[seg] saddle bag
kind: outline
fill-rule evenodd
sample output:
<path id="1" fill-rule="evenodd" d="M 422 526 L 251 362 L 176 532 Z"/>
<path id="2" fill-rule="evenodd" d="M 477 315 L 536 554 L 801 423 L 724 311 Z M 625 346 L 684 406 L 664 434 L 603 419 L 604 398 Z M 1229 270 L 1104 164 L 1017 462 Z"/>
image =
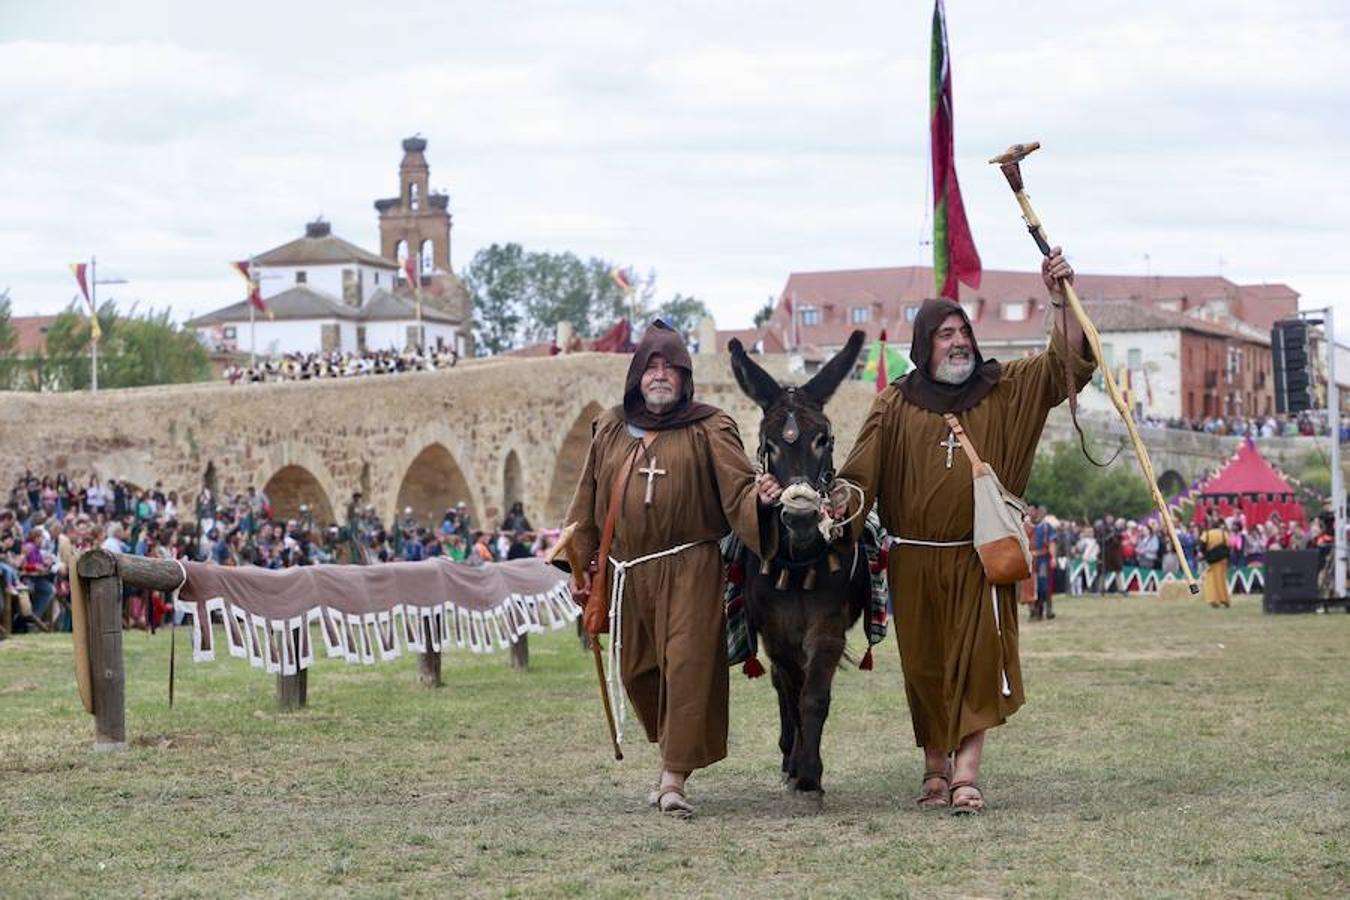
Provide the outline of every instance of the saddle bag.
<path id="1" fill-rule="evenodd" d="M 958 419 L 950 413 L 944 416 L 948 425 L 956 435 L 971 463 L 974 495 L 974 527 L 973 542 L 988 581 L 995 585 L 1013 584 L 1029 578 L 1032 572 L 1032 560 L 1025 518 L 1026 504 L 1003 486 L 992 469 L 979 458 Z"/>

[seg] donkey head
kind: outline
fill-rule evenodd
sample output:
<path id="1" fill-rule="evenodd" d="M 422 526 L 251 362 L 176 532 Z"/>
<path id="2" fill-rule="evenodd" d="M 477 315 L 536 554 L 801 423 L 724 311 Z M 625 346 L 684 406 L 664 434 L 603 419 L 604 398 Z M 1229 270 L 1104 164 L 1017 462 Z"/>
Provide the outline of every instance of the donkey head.
<path id="1" fill-rule="evenodd" d="M 747 354 L 739 340 L 733 339 L 729 345 L 733 372 L 742 391 L 763 410 L 758 455 L 764 471 L 774 476 L 785 488 L 794 485 L 807 485 L 822 498 L 828 495 L 835 474 L 833 457 L 834 435 L 823 409 L 840 383 L 852 372 L 864 341 L 864 333 L 859 330 L 853 332 L 845 346 L 808 381 L 800 386 L 782 386 Z M 785 508 L 784 519 L 793 531 L 811 529 L 818 518 L 818 513 L 794 517 Z"/>

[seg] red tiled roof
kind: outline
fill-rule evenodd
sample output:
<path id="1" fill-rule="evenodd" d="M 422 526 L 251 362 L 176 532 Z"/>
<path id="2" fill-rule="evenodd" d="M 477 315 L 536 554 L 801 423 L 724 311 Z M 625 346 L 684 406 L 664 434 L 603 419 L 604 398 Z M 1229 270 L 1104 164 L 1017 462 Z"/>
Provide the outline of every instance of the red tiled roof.
<path id="1" fill-rule="evenodd" d="M 794 297 L 797 308 L 814 307 L 820 312 L 820 325 L 799 325 L 799 341 L 829 347 L 840 347 L 854 328 L 866 330 L 869 339 L 876 339 L 884 319 L 891 342 L 908 343 L 912 332 L 905 310 L 914 309 L 934 293 L 932 269 L 926 266 L 791 273 L 768 326 L 777 329 L 791 342 L 791 321 L 783 302 Z M 1086 301 L 1123 300 L 1162 312 L 1186 313 L 1214 300 L 1224 300 L 1232 318 L 1259 331 L 1267 331 L 1274 320 L 1294 314 L 1299 295 L 1285 284 L 1239 285 L 1219 276 L 1148 276 L 1079 274 L 1074 279 L 1079 295 Z M 979 338 L 989 343 L 1034 345 L 1043 339 L 1048 296 L 1038 271 L 985 270 L 980 290 L 960 286 L 960 301 L 969 309 Z M 1010 304 L 1026 303 L 1024 317 L 1010 321 L 1003 313 Z M 866 321 L 853 324 L 853 308 L 865 308 Z M 1204 324 L 1219 327 L 1219 323 L 1207 319 Z"/>
<path id="2" fill-rule="evenodd" d="M 46 331 L 56 320 L 57 316 L 29 316 L 25 317 L 11 317 L 10 323 L 15 332 L 15 342 L 14 351 L 16 356 L 29 356 L 46 351 Z"/>
<path id="3" fill-rule="evenodd" d="M 716 348 L 718 352 L 725 351 L 733 338 L 739 339 L 748 351 L 752 352 L 759 341 L 763 341 L 762 351 L 766 353 L 782 353 L 787 348 L 778 328 L 769 326 L 759 326 L 754 328 L 720 330 L 716 331 Z"/>

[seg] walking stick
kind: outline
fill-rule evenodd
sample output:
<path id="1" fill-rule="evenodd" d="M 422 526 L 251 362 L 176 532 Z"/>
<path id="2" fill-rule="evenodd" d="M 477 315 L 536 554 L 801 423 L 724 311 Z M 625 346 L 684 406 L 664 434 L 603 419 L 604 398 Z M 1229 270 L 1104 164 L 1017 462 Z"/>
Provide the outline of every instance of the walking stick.
<path id="1" fill-rule="evenodd" d="M 558 541 L 547 553 L 545 560 L 552 563 L 560 556 L 565 559 L 571 571 L 573 594 L 588 603 L 589 589 L 583 589 L 587 563 L 576 555 L 577 549 L 572 540 L 577 527 L 576 523 L 570 523 L 564 529 Z M 615 759 L 622 760 L 623 754 L 618 740 L 612 705 L 605 674 L 601 647 L 598 635 L 590 635 L 590 643 L 593 653 L 601 698 Z"/>
<path id="2" fill-rule="evenodd" d="M 601 696 L 615 760 L 623 760 L 623 754 L 617 739 L 617 734 L 613 711 L 603 664 L 602 651 L 598 635 L 591 635 L 591 644 Z"/>
<path id="3" fill-rule="evenodd" d="M 1200 589 L 1182 549 L 1170 512 L 1158 486 L 1150 458 L 1109 367 L 1105 363 L 1099 333 L 1087 315 L 1071 282 L 1061 281 L 1062 286 L 1070 309 L 1080 324 L 1103 374 L 1108 396 L 1124 424 L 1133 446 L 1143 476 L 1150 489 L 1153 501 L 1180 565 L 1191 595 L 1198 594 Z M 989 162 L 999 165 L 1016 197 L 1029 232 L 1043 255 L 1049 257 L 1051 250 L 1050 242 L 1025 192 L 1020 167 L 1021 160 L 1040 147 L 1038 142 L 1016 144 Z"/>

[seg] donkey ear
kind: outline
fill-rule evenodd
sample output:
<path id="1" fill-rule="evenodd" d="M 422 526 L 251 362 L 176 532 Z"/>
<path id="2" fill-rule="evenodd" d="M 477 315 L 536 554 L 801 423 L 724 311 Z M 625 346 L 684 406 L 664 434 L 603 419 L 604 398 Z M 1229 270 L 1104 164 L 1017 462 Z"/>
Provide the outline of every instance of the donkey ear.
<path id="1" fill-rule="evenodd" d="M 813 400 L 823 407 L 832 396 L 840 383 L 851 374 L 861 351 L 865 336 L 863 330 L 854 330 L 843 348 L 828 362 L 802 387 L 802 391 Z"/>
<path id="2" fill-rule="evenodd" d="M 763 410 L 767 411 L 782 393 L 782 389 L 775 379 L 749 357 L 739 339 L 733 338 L 729 343 L 728 347 L 731 354 L 731 367 L 738 384 L 744 393 Z"/>

